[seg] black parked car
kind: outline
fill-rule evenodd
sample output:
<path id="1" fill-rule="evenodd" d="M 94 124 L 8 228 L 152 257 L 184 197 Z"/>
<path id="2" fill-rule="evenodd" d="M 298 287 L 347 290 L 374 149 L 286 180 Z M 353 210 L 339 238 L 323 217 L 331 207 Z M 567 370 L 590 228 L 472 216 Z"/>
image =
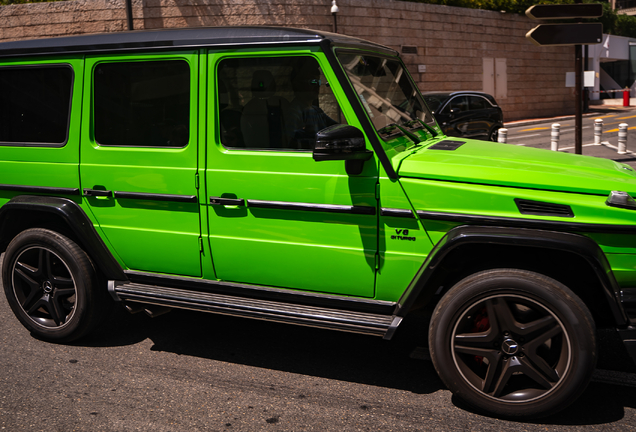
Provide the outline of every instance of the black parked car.
<path id="1" fill-rule="evenodd" d="M 470 91 L 459 91 L 457 92 L 427 92 L 423 93 L 424 98 L 440 126 L 446 135 L 453 136 L 497 141 L 497 130 L 503 126 L 503 114 L 501 109 L 497 104 L 493 96 L 482 92 Z"/>

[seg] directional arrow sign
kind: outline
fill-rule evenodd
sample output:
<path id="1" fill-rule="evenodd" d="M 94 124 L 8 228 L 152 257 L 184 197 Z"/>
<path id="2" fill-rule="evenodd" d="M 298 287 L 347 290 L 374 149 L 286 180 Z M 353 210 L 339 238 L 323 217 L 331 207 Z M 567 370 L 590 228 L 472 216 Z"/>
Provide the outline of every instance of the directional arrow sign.
<path id="1" fill-rule="evenodd" d="M 594 18 L 601 17 L 603 12 L 602 4 L 596 4 L 590 3 L 588 4 L 574 4 L 552 5 L 534 5 L 527 9 L 525 13 L 529 18 L 540 19 L 560 19 L 583 18 Z"/>
<path id="2" fill-rule="evenodd" d="M 585 45 L 598 44 L 602 42 L 602 36 L 603 28 L 601 23 L 573 23 L 571 24 L 542 24 L 535 27 L 526 34 L 526 38 L 530 39 L 534 43 L 541 46 L 544 45 L 556 46 L 563 45 Z"/>

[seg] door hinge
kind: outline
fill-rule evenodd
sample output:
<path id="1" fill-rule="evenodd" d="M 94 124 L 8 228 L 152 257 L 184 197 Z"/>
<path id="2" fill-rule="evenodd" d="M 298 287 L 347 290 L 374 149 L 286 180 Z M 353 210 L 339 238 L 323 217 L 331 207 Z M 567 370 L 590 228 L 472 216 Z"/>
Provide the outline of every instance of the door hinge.
<path id="1" fill-rule="evenodd" d="M 375 257 L 375 270 L 379 270 L 380 266 L 380 258 L 379 253 L 376 252 Z"/>
<path id="2" fill-rule="evenodd" d="M 380 185 L 378 182 L 376 185 L 375 192 L 375 196 L 376 200 L 379 200 L 380 198 Z"/>
<path id="3" fill-rule="evenodd" d="M 199 189 L 199 174 L 197 173 L 195 173 L 195 188 L 198 189 Z"/>
<path id="4" fill-rule="evenodd" d="M 199 244 L 200 252 L 203 253 L 204 249 L 203 241 L 202 237 L 199 237 L 198 240 L 199 240 Z"/>

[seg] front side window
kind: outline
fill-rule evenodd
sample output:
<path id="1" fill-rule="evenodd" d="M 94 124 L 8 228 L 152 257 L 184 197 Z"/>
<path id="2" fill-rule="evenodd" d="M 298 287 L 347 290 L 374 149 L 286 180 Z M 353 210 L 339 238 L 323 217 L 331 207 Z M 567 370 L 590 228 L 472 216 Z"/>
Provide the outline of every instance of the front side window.
<path id="1" fill-rule="evenodd" d="M 171 147 L 185 147 L 189 141 L 190 97 L 190 69 L 188 63 L 182 60 L 154 61 L 99 63 L 94 70 L 94 138 L 100 145 L 111 146 Z"/>
<path id="2" fill-rule="evenodd" d="M 376 129 L 382 137 L 386 139 L 394 134 L 396 124 L 409 129 L 422 129 L 423 123 L 434 125 L 434 119 L 424 103 L 419 90 L 409 78 L 402 64 L 398 60 L 370 55 L 354 54 L 346 52 L 340 52 L 338 57 Z"/>
<path id="3" fill-rule="evenodd" d="M 73 78 L 73 70 L 68 66 L 33 66 L 29 67 L 12 67 L 0 68 L 0 143 L 5 144 L 30 145 L 50 145 L 61 146 L 67 141 L 70 113 L 70 106 Z"/>
<path id="4" fill-rule="evenodd" d="M 217 73 L 217 89 L 220 137 L 221 143 L 228 148 L 292 151 L 297 150 L 313 150 L 317 132 L 331 125 L 346 122 L 334 95 L 316 59 L 308 56 L 290 57 L 232 58 L 223 60 L 219 63 Z"/>
<path id="5" fill-rule="evenodd" d="M 469 110 L 469 105 L 468 98 L 465 96 L 457 96 L 451 100 L 449 105 L 450 107 L 451 112 L 456 113 L 465 112 Z"/>

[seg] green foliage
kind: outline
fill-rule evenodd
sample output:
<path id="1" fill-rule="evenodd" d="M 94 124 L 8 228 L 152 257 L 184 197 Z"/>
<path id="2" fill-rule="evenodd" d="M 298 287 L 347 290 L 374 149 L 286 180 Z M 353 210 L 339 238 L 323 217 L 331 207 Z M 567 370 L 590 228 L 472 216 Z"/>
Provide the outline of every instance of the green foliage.
<path id="1" fill-rule="evenodd" d="M 436 4 L 451 6 L 471 8 L 498 11 L 503 11 L 513 13 L 518 13 L 523 14 L 527 8 L 533 5 L 540 4 L 570 4 L 574 3 L 574 0 L 560 0 L 556 1 L 552 0 L 405 0 L 414 2 Z"/>
<path id="2" fill-rule="evenodd" d="M 34 3 L 41 2 L 45 2 L 62 1 L 60 0 L 0 0 L 0 6 L 5 5 L 15 4 Z"/>
<path id="3" fill-rule="evenodd" d="M 540 4 L 573 4 L 575 0 L 403 0 L 414 2 L 435 4 L 506 12 L 524 14 L 526 9 L 533 5 Z M 636 38 L 636 16 L 630 16 L 616 13 L 611 7 L 609 2 L 601 0 L 596 1 L 592 0 L 584 0 L 584 3 L 603 3 L 603 17 L 587 21 L 594 22 L 601 22 L 603 25 L 603 32 L 607 34 Z"/>

